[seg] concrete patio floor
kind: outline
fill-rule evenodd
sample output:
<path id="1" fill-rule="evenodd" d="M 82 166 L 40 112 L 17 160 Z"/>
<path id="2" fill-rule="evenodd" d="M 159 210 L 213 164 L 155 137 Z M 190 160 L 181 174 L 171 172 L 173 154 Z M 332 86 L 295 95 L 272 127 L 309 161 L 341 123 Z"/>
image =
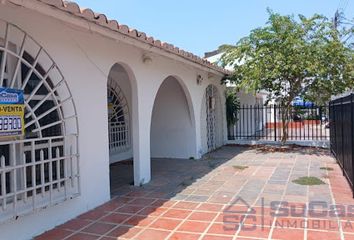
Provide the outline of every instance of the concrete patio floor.
<path id="1" fill-rule="evenodd" d="M 152 181 L 142 187 L 135 187 L 128 184 L 132 181 L 132 165 L 125 163 L 111 166 L 112 200 L 103 205 L 35 238 L 36 239 L 68 239 L 72 240 L 87 239 L 126 239 L 147 240 L 172 239 L 176 240 L 209 239 L 217 240 L 246 239 L 354 239 L 354 202 L 350 188 L 339 167 L 328 151 L 309 148 L 297 148 L 290 151 L 280 152 L 262 148 L 251 148 L 232 146 L 226 146 L 208 155 L 202 160 L 153 159 L 152 164 Z M 293 180 L 304 176 L 312 176 L 320 178 L 325 184 L 314 186 L 304 186 L 293 183 Z M 240 166 L 248 167 L 242 170 Z M 332 170 L 320 168 L 332 168 Z"/>

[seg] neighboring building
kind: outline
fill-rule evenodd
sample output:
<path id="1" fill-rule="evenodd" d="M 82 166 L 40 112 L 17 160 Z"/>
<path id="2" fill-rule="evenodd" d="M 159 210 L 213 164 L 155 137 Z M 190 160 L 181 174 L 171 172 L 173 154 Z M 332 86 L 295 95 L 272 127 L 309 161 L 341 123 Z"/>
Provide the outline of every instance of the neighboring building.
<path id="1" fill-rule="evenodd" d="M 148 36 L 144 33 L 109 20 L 102 14 L 95 14 L 91 9 L 80 9 L 77 4 L 60 0 L 5 0 L 0 2 L 0 87 L 24 90 L 25 134 L 23 138 L 0 140 L 0 239 L 26 239 L 45 231 L 103 203 L 110 199 L 109 164 L 125 159 L 134 158 L 134 182 L 137 186 L 149 182 L 151 178 L 151 157 L 164 158 L 200 158 L 204 154 L 221 146 L 227 141 L 224 96 L 225 87 L 219 82 L 227 71 L 201 58 Z"/>

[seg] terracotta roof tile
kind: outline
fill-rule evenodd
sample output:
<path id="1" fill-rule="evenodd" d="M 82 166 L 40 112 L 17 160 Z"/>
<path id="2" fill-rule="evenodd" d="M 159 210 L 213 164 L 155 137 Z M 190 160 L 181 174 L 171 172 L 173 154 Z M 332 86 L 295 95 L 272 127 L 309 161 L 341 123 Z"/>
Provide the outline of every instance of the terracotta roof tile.
<path id="1" fill-rule="evenodd" d="M 90 9 L 81 9 L 77 3 L 69 1 L 57 0 L 36 0 L 49 5 L 50 5 L 79 17 L 81 17 L 88 21 L 93 22 L 104 27 L 108 28 L 112 30 L 129 36 L 133 38 L 146 43 L 165 50 L 169 52 L 180 56 L 191 61 L 205 66 L 219 72 L 227 74 L 231 72 L 209 62 L 205 59 L 195 55 L 191 53 L 178 48 L 171 44 L 162 42 L 160 40 L 156 40 L 152 37 L 145 34 L 147 33 L 137 31 L 136 29 L 129 29 L 129 26 L 119 24 L 116 20 L 111 20 L 107 19 L 106 15 L 96 13 Z"/>

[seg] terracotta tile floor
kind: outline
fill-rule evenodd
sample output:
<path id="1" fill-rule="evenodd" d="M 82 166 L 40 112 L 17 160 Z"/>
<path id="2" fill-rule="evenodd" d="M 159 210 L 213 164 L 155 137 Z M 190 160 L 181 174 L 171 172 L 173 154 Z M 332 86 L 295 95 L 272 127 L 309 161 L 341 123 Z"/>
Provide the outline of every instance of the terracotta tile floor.
<path id="1" fill-rule="evenodd" d="M 280 239 L 313 239 L 317 240 L 354 239 L 354 202 L 350 188 L 339 167 L 327 151 L 307 148 L 301 148 L 285 152 L 264 151 L 260 149 L 228 146 L 210 154 L 200 161 L 190 160 L 157 159 L 152 161 L 152 182 L 139 188 L 128 185 L 132 178 L 132 166 L 126 163 L 111 166 L 112 200 L 103 205 L 35 238 L 48 240 L 65 239 L 116 239 L 157 240 L 161 239 L 190 240 Z M 321 178 L 326 184 L 317 186 L 300 186 L 291 181 L 302 176 L 313 176 Z M 235 166 L 248 166 L 243 170 L 238 170 Z M 323 167 L 331 167 L 334 171 L 322 170 Z"/>

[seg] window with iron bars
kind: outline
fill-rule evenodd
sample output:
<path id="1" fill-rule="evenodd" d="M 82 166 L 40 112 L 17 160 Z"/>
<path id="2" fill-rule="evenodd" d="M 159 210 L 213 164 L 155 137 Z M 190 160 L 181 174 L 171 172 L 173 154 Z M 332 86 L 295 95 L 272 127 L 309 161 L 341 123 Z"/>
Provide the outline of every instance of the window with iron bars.
<path id="1" fill-rule="evenodd" d="M 129 116 L 129 112 L 127 100 L 124 95 L 122 90 L 114 79 L 109 79 L 107 88 L 108 114 L 109 140 L 109 149 L 111 154 L 123 152 L 130 148 L 130 139 Z"/>
<path id="2" fill-rule="evenodd" d="M 75 197 L 80 194 L 79 181 L 79 167 L 78 136 L 77 118 L 75 105 L 70 91 L 63 75 L 53 60 L 43 48 L 26 33 L 16 26 L 0 20 L 0 86 L 3 87 L 23 90 L 25 101 L 25 133 L 23 137 L 11 138 L 0 137 L 0 222 L 8 220 L 58 203 Z"/>

